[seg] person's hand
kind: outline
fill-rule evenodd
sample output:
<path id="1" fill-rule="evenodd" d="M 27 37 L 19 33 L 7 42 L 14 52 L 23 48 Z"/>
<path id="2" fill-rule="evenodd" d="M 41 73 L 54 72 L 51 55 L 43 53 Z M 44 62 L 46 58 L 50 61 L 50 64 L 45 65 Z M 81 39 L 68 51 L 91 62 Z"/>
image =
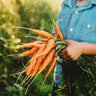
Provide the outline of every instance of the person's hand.
<path id="1" fill-rule="evenodd" d="M 60 52 L 59 56 L 66 61 L 67 60 L 72 60 L 70 61 L 74 60 L 77 60 L 79 56 L 83 54 L 83 48 L 82 43 L 71 40 L 67 40 L 65 41 L 69 44 L 68 45 L 65 49 Z"/>

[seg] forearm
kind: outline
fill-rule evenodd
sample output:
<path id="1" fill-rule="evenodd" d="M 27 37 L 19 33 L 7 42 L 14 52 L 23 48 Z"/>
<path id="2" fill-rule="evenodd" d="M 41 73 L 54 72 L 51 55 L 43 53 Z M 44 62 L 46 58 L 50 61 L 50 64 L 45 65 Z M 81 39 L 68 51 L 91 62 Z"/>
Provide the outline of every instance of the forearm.
<path id="1" fill-rule="evenodd" d="M 92 55 L 96 55 L 96 43 L 86 43 L 85 42 L 81 43 L 82 45 L 82 53 L 85 54 Z"/>

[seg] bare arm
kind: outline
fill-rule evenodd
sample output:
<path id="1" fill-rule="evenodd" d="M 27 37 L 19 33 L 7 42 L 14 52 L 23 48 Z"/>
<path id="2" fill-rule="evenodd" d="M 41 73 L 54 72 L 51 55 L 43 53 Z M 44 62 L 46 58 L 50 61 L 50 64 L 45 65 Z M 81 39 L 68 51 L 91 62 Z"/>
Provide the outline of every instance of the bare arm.
<path id="1" fill-rule="evenodd" d="M 83 50 L 83 54 L 96 55 L 96 43 L 92 44 L 94 43 L 82 43 Z"/>

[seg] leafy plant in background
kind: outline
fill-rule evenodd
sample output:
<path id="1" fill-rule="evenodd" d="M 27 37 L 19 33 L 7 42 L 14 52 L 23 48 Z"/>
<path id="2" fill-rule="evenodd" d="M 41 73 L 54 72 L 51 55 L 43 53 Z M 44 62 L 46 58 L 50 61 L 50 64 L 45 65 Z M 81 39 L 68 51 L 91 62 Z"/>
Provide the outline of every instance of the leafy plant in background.
<path id="1" fill-rule="evenodd" d="M 53 16 L 53 18 L 57 19 L 56 13 L 53 12 L 52 9 L 48 3 L 47 3 L 43 0 L 11 0 L 9 1 L 5 0 L 1 0 L 0 3 L 0 71 L 0 96 L 5 96 L 3 95 L 10 96 L 23 96 L 23 92 L 22 94 L 21 91 L 20 91 L 22 87 L 20 85 L 16 85 L 16 87 L 13 87 L 13 85 L 16 81 L 17 77 L 16 76 L 12 77 L 9 75 L 18 71 L 19 72 L 22 67 L 22 61 L 17 58 L 16 56 L 8 57 L 8 55 L 20 53 L 24 50 L 22 49 L 19 50 L 15 48 L 16 45 L 21 43 L 29 42 L 35 40 L 32 38 L 25 38 L 25 36 L 31 36 L 32 34 L 32 32 L 30 31 L 15 29 L 12 28 L 12 26 L 21 26 L 33 28 L 42 29 L 47 31 L 51 33 L 53 26 L 52 19 L 51 21 L 51 16 Z M 40 92 L 39 85 L 37 83 L 39 79 L 41 85 L 42 81 L 44 73 L 43 72 L 40 76 L 39 78 L 38 76 L 37 82 L 34 83 L 28 92 L 28 96 L 30 96 L 31 93 L 32 95 L 33 96 L 46 96 L 51 93 L 52 87 L 51 82 L 52 84 L 52 80 L 53 76 L 51 73 L 50 76 L 52 78 L 49 78 L 44 86 Z M 26 64 L 28 62 L 29 58 L 25 58 L 24 64 Z M 23 80 L 21 77 L 21 81 Z M 25 90 L 23 88 L 23 90 L 22 92 Z M 46 92 L 45 90 L 46 88 Z"/>
<path id="2" fill-rule="evenodd" d="M 15 84 L 15 87 L 9 86 L 8 85 L 5 89 L 8 93 L 8 95 L 6 96 L 11 96 L 11 95 L 14 96 L 25 96 L 23 94 L 24 88 L 21 88 L 23 87 L 17 84 Z M 12 95 L 12 94 L 13 94 L 14 95 Z"/>
<path id="3" fill-rule="evenodd" d="M 4 91 L 4 89 L 9 82 L 10 82 L 8 74 L 14 70 L 14 68 L 12 68 L 12 66 L 13 62 L 17 62 L 13 56 L 13 58 L 9 57 L 11 58 L 6 57 L 10 54 L 17 52 L 17 49 L 7 48 L 7 46 L 13 46 L 13 47 L 17 45 L 15 44 L 19 44 L 20 40 L 21 39 L 15 38 L 15 37 L 12 29 L 11 26 L 12 25 L 16 22 L 16 19 L 13 13 L 10 12 L 10 9 L 9 11 L 1 0 L 0 2 L 0 71 L 1 69 L 0 74 L 0 91 L 1 89 L 0 94 L 0 96 L 4 96 L 5 93 L 6 95 L 6 91 Z"/>

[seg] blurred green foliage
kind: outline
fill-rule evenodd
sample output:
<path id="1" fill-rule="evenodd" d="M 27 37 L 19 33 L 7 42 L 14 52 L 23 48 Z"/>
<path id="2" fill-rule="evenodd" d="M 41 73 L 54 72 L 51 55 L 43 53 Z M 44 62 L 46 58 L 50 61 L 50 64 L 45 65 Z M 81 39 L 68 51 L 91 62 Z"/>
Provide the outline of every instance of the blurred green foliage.
<path id="1" fill-rule="evenodd" d="M 15 48 L 15 46 L 21 44 L 21 43 L 30 42 L 34 40 L 34 39 L 24 37 L 26 36 L 37 35 L 30 31 L 21 29 L 12 28 L 12 26 L 22 26 L 32 28 L 40 29 L 45 30 L 51 33 L 52 32 L 53 24 L 52 19 L 53 17 L 56 22 L 57 18 L 57 12 L 59 11 L 53 11 L 51 7 L 48 3 L 43 0 L 4 0 L 0 0 L 0 96 L 24 96 L 24 94 L 25 88 L 21 88 L 23 87 L 18 84 L 16 84 L 15 83 L 17 78 L 17 76 L 15 77 L 10 77 L 10 74 L 18 72 L 22 69 L 22 61 L 20 58 L 16 58 L 19 56 L 8 56 L 8 55 L 21 53 L 22 52 L 26 50 L 24 49 L 19 49 Z M 53 74 L 51 73 L 46 82 L 42 88 L 42 90 L 40 90 L 40 86 L 42 83 L 44 78 L 45 72 L 43 72 L 36 80 L 32 85 L 28 92 L 27 96 L 50 96 L 52 89 L 52 84 Z M 30 57 L 28 58 L 24 58 L 23 62 L 25 65 L 28 61 Z M 22 78 L 19 80 L 21 81 L 24 79 Z M 15 85 L 15 88 L 14 85 L 13 87 L 14 83 Z"/>

